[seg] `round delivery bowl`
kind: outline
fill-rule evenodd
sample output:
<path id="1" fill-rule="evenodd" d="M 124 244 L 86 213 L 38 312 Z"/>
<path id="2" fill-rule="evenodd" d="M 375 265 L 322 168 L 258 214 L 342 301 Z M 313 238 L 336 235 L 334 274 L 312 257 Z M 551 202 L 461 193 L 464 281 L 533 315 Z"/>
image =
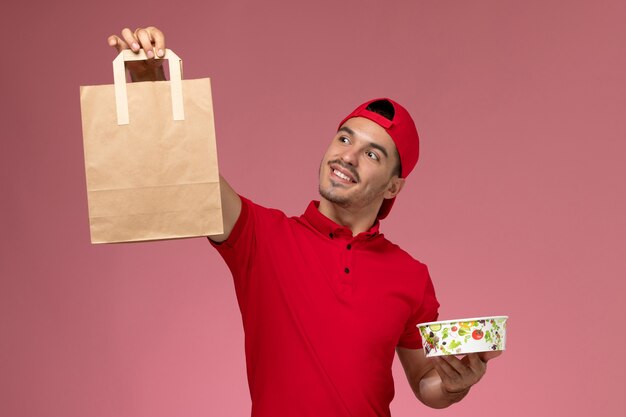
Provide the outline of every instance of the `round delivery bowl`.
<path id="1" fill-rule="evenodd" d="M 421 323 L 417 325 L 421 334 L 425 356 L 430 357 L 448 355 L 462 355 L 474 352 L 497 351 L 505 350 L 506 332 L 506 322 L 509 316 L 491 316 L 487 317 L 472 318 Z"/>

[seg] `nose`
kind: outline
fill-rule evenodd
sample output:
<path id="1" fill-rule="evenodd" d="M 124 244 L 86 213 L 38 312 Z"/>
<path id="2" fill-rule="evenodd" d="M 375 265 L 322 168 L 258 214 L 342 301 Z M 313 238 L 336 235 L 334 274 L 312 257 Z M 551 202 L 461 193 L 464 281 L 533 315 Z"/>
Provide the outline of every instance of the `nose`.
<path id="1" fill-rule="evenodd" d="M 344 163 L 349 164 L 355 167 L 358 163 L 358 159 L 357 150 L 353 147 L 348 148 L 350 149 L 345 149 L 343 153 L 341 155 L 341 159 Z"/>

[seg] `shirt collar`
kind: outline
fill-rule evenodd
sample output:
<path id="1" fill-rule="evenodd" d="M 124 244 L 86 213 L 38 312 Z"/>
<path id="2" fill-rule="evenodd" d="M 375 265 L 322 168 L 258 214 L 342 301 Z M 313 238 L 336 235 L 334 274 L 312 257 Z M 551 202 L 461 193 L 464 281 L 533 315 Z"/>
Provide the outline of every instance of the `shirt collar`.
<path id="1" fill-rule="evenodd" d="M 321 213 L 318 208 L 320 202 L 315 200 L 310 202 L 302 218 L 314 228 L 324 235 L 332 239 L 335 237 L 346 236 L 352 239 L 352 231 L 347 227 L 339 225 Z M 372 227 L 368 230 L 357 235 L 357 237 L 369 238 L 379 234 L 379 223 L 378 218 Z"/>

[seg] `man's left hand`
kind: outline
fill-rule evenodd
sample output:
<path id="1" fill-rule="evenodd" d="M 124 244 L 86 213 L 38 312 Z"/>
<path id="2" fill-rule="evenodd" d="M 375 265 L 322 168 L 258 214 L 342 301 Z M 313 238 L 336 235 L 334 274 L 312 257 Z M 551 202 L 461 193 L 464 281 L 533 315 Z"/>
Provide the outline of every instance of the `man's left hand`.
<path id="1" fill-rule="evenodd" d="M 482 377 L 485 374 L 488 361 L 502 354 L 501 350 L 500 351 L 488 352 L 470 353 L 460 359 L 454 356 L 440 356 L 431 358 L 433 365 L 441 379 L 441 387 L 444 393 L 452 397 L 457 396 L 463 396 L 468 392 L 472 385 L 476 384 Z"/>

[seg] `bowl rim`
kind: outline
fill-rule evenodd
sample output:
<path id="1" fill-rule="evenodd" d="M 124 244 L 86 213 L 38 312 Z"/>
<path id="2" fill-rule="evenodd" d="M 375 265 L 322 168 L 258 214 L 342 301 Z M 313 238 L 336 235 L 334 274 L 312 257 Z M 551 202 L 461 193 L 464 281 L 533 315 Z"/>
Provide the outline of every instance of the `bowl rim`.
<path id="1" fill-rule="evenodd" d="M 439 321 L 435 321 L 422 323 L 415 325 L 420 328 L 426 326 L 433 324 L 443 324 L 456 323 L 476 321 L 482 320 L 495 319 L 504 319 L 505 321 L 510 317 L 506 316 L 486 316 L 484 317 L 468 318 Z"/>

